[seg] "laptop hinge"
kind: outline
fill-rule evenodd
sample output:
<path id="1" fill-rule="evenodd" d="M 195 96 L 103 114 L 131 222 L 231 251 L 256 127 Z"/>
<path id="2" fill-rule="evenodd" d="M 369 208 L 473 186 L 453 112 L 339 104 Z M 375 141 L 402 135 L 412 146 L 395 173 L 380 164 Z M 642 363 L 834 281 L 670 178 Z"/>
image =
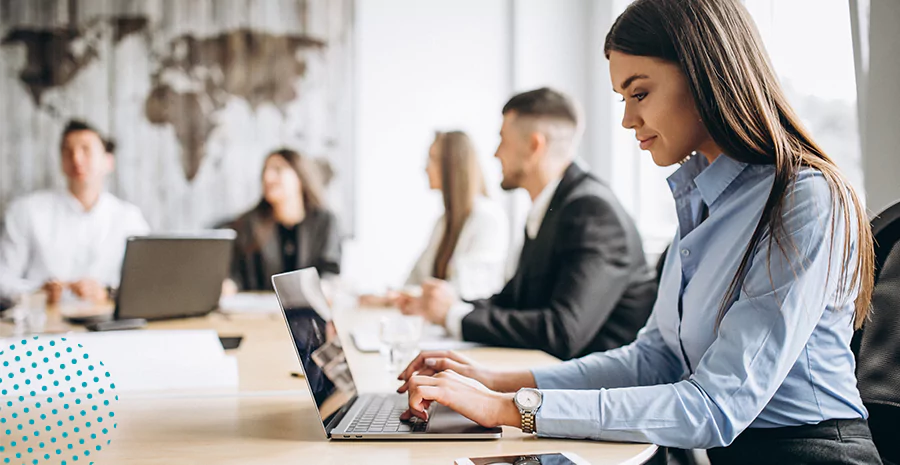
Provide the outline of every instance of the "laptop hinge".
<path id="1" fill-rule="evenodd" d="M 337 411 L 333 413 L 330 417 L 326 419 L 326 424 L 325 429 L 327 437 L 330 439 L 332 435 L 332 431 L 337 427 L 358 399 L 358 395 L 354 394 L 352 398 L 342 407 Z"/>

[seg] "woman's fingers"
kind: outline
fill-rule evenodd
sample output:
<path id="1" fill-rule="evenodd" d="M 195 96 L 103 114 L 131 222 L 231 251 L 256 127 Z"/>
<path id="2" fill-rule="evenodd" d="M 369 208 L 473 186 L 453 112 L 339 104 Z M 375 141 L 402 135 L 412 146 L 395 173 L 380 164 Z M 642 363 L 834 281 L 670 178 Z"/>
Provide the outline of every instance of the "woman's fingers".
<path id="1" fill-rule="evenodd" d="M 423 370 L 426 366 L 426 360 L 430 358 L 443 358 L 448 357 L 453 353 L 449 351 L 431 351 L 419 353 L 413 361 L 402 371 L 398 377 L 398 380 L 403 380 L 405 381 L 409 379 L 417 372 Z"/>
<path id="2" fill-rule="evenodd" d="M 401 421 L 407 421 L 414 417 L 416 417 L 426 421 L 428 420 L 427 416 L 427 412 L 420 412 L 409 409 L 399 416 Z"/>
<path id="3" fill-rule="evenodd" d="M 449 358 L 429 358 L 425 360 L 425 366 L 435 372 L 442 372 L 448 370 L 452 370 L 460 373 L 467 374 L 469 370 L 469 366 L 458 362 Z"/>
<path id="4" fill-rule="evenodd" d="M 439 402 L 442 394 L 442 389 L 440 386 L 432 385 L 421 385 L 410 390 L 409 399 L 409 408 L 412 413 L 413 414 L 427 421 L 427 409 L 433 401 Z M 416 413 L 426 414 L 422 417 Z"/>
<path id="5" fill-rule="evenodd" d="M 429 369 L 428 369 L 416 372 L 416 376 L 423 376 L 430 377 L 436 374 L 434 371 Z M 397 389 L 397 392 L 401 394 L 408 391 L 411 383 L 410 381 L 407 381 Z"/>

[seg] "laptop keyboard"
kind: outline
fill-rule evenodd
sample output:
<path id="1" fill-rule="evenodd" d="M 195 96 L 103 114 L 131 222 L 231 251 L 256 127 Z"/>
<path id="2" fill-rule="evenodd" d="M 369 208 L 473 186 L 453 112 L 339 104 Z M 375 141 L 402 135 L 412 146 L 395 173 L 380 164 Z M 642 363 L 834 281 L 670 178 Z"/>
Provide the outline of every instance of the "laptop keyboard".
<path id="1" fill-rule="evenodd" d="M 360 412 L 353 420 L 346 430 L 347 433 L 374 432 L 424 432 L 427 426 L 426 422 L 415 417 L 411 420 L 405 422 L 400 420 L 400 415 L 407 410 L 407 406 L 397 402 L 397 395 L 392 394 L 370 396 Z"/>

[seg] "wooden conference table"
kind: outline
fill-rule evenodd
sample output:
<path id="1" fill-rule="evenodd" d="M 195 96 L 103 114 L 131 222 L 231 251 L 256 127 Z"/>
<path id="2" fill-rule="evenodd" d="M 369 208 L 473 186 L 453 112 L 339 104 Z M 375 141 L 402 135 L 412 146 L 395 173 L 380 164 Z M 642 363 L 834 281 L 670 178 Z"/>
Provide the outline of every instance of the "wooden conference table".
<path id="1" fill-rule="evenodd" d="M 548 453 L 563 451 L 575 452 L 595 464 L 641 464 L 657 454 L 657 446 L 586 441 L 537 439 L 512 428 L 504 428 L 502 440 L 481 441 L 327 441 L 304 380 L 290 375 L 299 365 L 289 336 L 280 313 L 226 314 L 215 312 L 206 317 L 152 322 L 147 330 L 213 329 L 222 336 L 241 335 L 243 340 L 239 348 L 227 352 L 238 360 L 239 386 L 236 392 L 183 392 L 121 393 L 116 409 L 118 427 L 109 447 L 92 459 L 98 464 L 302 464 L 433 464 L 451 465 L 459 457 Z M 348 335 L 354 324 L 374 324 L 391 310 L 360 309 L 337 312 L 335 319 L 356 382 L 361 393 L 393 390 L 400 384 L 386 371 L 378 353 L 359 353 Z M 542 352 L 492 348 L 480 348 L 465 351 L 473 359 L 496 366 L 524 368 L 555 363 L 554 358 Z M 84 331 L 63 322 L 58 309 L 49 308 L 46 332 Z M 9 336 L 10 328 L 0 323 L 0 336 Z"/>

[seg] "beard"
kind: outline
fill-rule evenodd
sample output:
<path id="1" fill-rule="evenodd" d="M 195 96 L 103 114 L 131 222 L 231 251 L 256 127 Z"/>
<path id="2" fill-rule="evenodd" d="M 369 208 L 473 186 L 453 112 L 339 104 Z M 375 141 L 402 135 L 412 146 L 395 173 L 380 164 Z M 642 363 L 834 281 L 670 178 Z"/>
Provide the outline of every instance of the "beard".
<path id="1" fill-rule="evenodd" d="M 525 177 L 525 173 L 524 169 L 520 168 L 513 172 L 508 175 L 504 175 L 504 176 L 501 182 L 501 188 L 506 191 L 514 190 L 520 188 L 522 183 L 522 179 Z"/>

